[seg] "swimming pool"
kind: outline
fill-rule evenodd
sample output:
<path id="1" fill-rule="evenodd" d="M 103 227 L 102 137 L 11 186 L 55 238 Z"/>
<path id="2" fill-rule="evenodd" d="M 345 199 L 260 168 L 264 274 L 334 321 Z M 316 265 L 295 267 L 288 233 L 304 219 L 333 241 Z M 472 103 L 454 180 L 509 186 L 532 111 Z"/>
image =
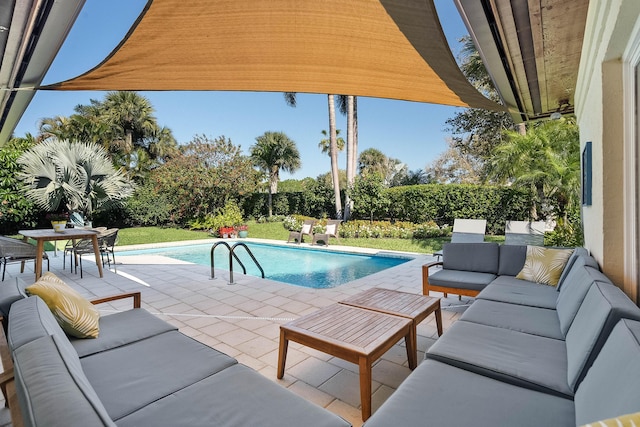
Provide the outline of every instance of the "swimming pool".
<path id="1" fill-rule="evenodd" d="M 248 246 L 264 270 L 266 278 L 290 284 L 314 288 L 331 288 L 412 260 L 411 256 L 389 256 L 358 254 L 317 249 L 275 245 L 251 242 L 242 242 Z M 118 256 L 139 255 L 147 254 L 160 255 L 197 264 L 210 266 L 210 256 L 211 244 L 180 246 L 118 252 Z M 234 251 L 246 267 L 248 275 L 260 276 L 260 272 L 243 248 L 239 248 Z M 226 247 L 218 246 L 215 251 L 215 268 L 228 269 L 229 252 Z M 234 259 L 234 272 L 242 273 L 242 269 Z M 233 242 L 228 242 L 233 246 Z"/>

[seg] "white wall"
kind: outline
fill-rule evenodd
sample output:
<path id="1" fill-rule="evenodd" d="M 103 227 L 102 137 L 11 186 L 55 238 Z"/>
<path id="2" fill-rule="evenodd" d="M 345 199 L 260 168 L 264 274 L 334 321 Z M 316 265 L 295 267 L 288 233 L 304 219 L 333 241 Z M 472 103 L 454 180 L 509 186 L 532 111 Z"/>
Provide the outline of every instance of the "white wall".
<path id="1" fill-rule="evenodd" d="M 639 61 L 633 46 L 639 45 L 640 0 L 591 0 L 586 27 L 576 94 L 576 110 L 581 138 L 581 150 L 587 141 L 592 141 L 593 159 L 593 205 L 582 208 L 585 231 L 585 245 L 600 264 L 604 272 L 632 298 L 637 301 L 638 275 L 638 202 L 637 189 L 638 163 L 636 159 L 637 143 L 637 119 L 635 111 L 635 73 L 630 73 Z"/>

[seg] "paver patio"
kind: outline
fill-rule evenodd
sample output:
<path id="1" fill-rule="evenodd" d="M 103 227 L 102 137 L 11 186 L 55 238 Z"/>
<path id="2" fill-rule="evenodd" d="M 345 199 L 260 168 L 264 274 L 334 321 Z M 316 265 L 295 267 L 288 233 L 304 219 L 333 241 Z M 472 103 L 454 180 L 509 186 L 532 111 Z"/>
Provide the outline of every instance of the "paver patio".
<path id="1" fill-rule="evenodd" d="M 280 325 L 369 288 L 378 287 L 414 293 L 421 293 L 421 266 L 436 258 L 418 254 L 416 259 L 403 264 L 331 289 L 311 289 L 234 273 L 235 284 L 228 285 L 229 273 L 224 270 L 216 271 L 216 279 L 209 279 L 209 267 L 186 263 L 158 256 L 145 255 L 117 257 L 117 273 L 105 267 L 103 279 L 99 278 L 97 268 L 88 256 L 84 264 L 84 278 L 62 269 L 62 254 L 58 251 L 57 256 L 50 252 L 52 271 L 88 298 L 102 297 L 122 292 L 142 291 L 142 307 L 177 326 L 184 333 L 235 358 L 297 394 L 345 418 L 355 426 L 362 425 L 360 405 L 358 366 L 293 342 L 289 346 L 286 371 L 283 380 L 276 380 Z M 372 366 L 372 403 L 373 413 L 389 397 L 410 372 L 403 339 Z M 417 327 L 418 362 L 422 360 L 425 351 L 438 337 L 434 316 L 430 316 Z M 468 300 L 453 295 L 442 300 L 442 318 L 445 331 L 459 316 Z M 30 284 L 33 280 L 33 268 L 30 262 L 21 275 L 19 264 L 9 264 L 5 281 L 14 280 L 17 275 Z M 128 309 L 127 301 L 101 307 L 105 313 L 111 310 Z M 8 411 L 0 411 L 0 426 L 8 425 Z"/>

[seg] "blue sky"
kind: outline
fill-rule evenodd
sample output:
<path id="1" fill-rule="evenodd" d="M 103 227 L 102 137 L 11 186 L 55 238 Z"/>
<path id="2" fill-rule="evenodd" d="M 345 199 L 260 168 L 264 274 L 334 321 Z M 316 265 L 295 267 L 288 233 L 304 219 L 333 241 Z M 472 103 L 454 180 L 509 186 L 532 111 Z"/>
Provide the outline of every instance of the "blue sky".
<path id="1" fill-rule="evenodd" d="M 327 95 L 298 94 L 297 108 L 287 107 L 281 93 L 227 92 L 139 92 L 151 101 L 159 124 L 170 128 L 179 143 L 189 142 L 195 135 L 205 135 L 212 138 L 223 135 L 242 147 L 247 154 L 256 137 L 267 131 L 282 131 L 295 141 L 301 154 L 302 168 L 293 174 L 282 173 L 280 179 L 314 177 L 329 171 L 329 158 L 318 150 L 318 143 L 322 138 L 321 131 L 328 128 Z M 410 170 L 423 169 L 446 149 L 445 121 L 454 115 L 460 108 L 438 105 L 360 97 L 358 101 L 359 151 L 369 148 L 377 148 L 388 156 L 398 159 L 407 165 Z M 73 28 L 45 78 L 43 84 L 53 83 L 73 77 L 92 68 L 104 59 L 120 42 L 144 6 L 147 0 L 87 0 Z M 36 94 L 15 130 L 14 135 L 23 137 L 26 132 L 37 134 L 40 120 L 47 117 L 72 115 L 75 105 L 89 104 L 90 99 L 102 100 L 106 92 L 74 91 L 41 91 Z M 458 38 L 468 34 L 452 0 L 435 0 L 442 25 L 455 57 L 459 50 Z M 338 126 L 346 139 L 346 119 L 338 115 Z M 345 169 L 345 155 L 341 152 L 340 167 Z"/>

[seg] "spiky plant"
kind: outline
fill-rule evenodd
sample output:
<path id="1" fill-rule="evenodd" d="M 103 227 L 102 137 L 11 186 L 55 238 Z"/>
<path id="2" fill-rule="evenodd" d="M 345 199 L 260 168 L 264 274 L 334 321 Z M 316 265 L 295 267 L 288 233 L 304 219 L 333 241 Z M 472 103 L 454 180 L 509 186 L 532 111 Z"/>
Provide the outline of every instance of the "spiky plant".
<path id="1" fill-rule="evenodd" d="M 115 169 L 106 151 L 98 144 L 51 139 L 35 146 L 27 151 L 17 160 L 22 167 L 22 172 L 17 175 L 23 181 L 27 197 L 45 211 L 54 212 L 64 207 L 70 211 L 82 211 L 89 219 L 95 209 L 122 202 L 133 194 L 134 186 L 121 170 Z"/>

